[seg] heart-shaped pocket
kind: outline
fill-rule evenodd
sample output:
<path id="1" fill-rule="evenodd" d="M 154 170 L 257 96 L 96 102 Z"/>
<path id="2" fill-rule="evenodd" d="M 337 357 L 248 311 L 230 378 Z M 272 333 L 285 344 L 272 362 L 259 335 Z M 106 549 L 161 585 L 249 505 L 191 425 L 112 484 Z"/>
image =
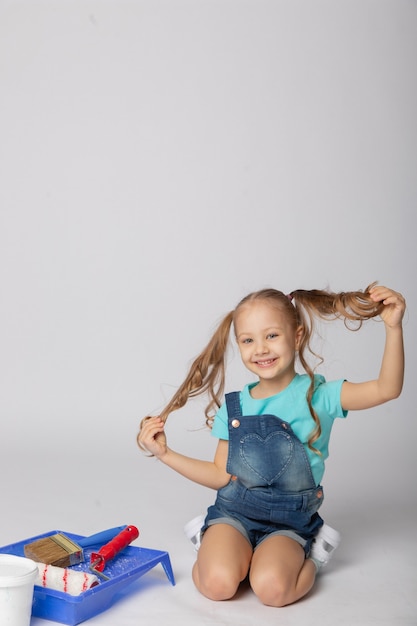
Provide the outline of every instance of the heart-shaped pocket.
<path id="1" fill-rule="evenodd" d="M 241 458 L 248 468 L 269 485 L 276 481 L 286 470 L 291 460 L 294 449 L 294 444 L 291 438 L 287 433 L 276 431 L 264 438 L 255 433 L 248 434 L 241 439 L 240 444 L 240 452 Z"/>

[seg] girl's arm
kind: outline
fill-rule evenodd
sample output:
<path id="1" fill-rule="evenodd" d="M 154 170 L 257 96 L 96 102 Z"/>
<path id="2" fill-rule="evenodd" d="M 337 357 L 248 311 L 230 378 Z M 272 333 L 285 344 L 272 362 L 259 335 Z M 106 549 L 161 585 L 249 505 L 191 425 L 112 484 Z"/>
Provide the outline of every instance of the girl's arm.
<path id="1" fill-rule="evenodd" d="M 344 410 L 359 410 L 373 407 L 398 397 L 402 389 L 404 373 L 404 349 L 403 344 L 402 321 L 405 309 L 405 301 L 402 295 L 392 290 L 382 286 L 376 286 L 370 291 L 371 298 L 376 302 L 383 302 L 384 306 L 381 317 L 385 325 L 386 336 L 385 347 L 378 379 L 360 383 L 343 382 L 341 394 L 341 403 Z"/>
<path id="2" fill-rule="evenodd" d="M 166 437 L 164 429 L 165 424 L 162 419 L 158 417 L 151 417 L 144 421 L 139 437 L 139 442 L 143 448 L 147 450 L 162 462 L 183 476 L 201 485 L 217 490 L 228 483 L 230 476 L 226 471 L 226 467 L 228 451 L 228 442 L 224 440 L 219 440 L 214 459 L 213 461 L 205 461 L 192 458 L 178 453 L 172 450 L 167 446 Z"/>

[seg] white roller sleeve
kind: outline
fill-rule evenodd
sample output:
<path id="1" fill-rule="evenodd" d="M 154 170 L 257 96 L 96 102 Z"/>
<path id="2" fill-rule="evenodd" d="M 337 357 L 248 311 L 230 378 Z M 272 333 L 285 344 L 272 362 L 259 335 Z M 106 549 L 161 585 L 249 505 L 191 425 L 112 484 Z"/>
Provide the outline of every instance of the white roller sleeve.
<path id="1" fill-rule="evenodd" d="M 67 593 L 71 595 L 78 595 L 86 591 L 99 583 L 98 577 L 93 574 L 85 572 L 58 567 L 41 563 L 37 563 L 38 569 L 38 575 L 35 581 L 35 585 Z"/>

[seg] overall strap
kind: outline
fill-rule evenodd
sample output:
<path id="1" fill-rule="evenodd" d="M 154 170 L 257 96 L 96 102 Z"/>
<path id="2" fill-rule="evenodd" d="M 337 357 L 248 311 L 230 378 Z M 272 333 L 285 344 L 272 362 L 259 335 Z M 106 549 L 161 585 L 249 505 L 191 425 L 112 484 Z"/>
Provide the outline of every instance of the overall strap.
<path id="1" fill-rule="evenodd" d="M 235 391 L 237 392 L 232 392 L 225 395 L 227 410 L 229 418 L 232 417 L 242 416 L 242 412 L 240 402 L 240 391 Z"/>

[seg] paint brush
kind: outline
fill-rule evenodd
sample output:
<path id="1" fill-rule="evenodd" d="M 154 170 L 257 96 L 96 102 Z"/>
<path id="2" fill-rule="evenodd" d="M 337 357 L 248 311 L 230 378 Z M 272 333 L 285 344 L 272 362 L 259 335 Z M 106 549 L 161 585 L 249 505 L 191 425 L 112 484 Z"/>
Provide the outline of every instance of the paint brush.
<path id="1" fill-rule="evenodd" d="M 65 568 L 79 563 L 84 561 L 83 548 L 98 545 L 105 541 L 109 541 L 119 534 L 127 526 L 121 526 L 102 531 L 91 536 L 82 538 L 75 540 L 71 539 L 61 532 L 42 537 L 24 546 L 24 553 L 26 557 L 38 562 Z"/>

